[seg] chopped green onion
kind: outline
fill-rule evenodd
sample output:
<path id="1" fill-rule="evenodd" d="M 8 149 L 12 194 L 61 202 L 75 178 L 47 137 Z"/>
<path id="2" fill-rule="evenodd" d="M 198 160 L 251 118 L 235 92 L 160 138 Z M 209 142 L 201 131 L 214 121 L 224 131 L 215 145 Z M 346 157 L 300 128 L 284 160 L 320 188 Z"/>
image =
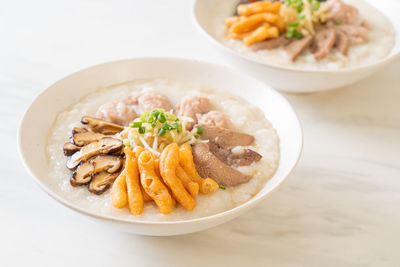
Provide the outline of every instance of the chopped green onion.
<path id="1" fill-rule="evenodd" d="M 226 187 L 222 185 L 219 185 L 219 188 L 223 190 L 226 190 Z"/>
<path id="2" fill-rule="evenodd" d="M 131 128 L 138 128 L 142 126 L 142 122 L 141 121 L 139 122 L 131 122 L 130 125 Z"/>
<path id="3" fill-rule="evenodd" d="M 146 128 L 142 127 L 139 127 L 138 131 L 140 134 L 144 134 L 146 132 Z"/>
<path id="4" fill-rule="evenodd" d="M 176 129 L 178 133 L 182 132 L 182 124 L 179 124 L 177 128 Z"/>
<path id="5" fill-rule="evenodd" d="M 305 15 L 303 14 L 299 14 L 298 17 L 301 21 L 302 20 L 305 18 Z"/>
<path id="6" fill-rule="evenodd" d="M 202 134 L 203 133 L 203 129 L 200 125 L 198 128 L 197 126 L 197 132 L 198 134 Z"/>
<path id="7" fill-rule="evenodd" d="M 300 32 L 296 31 L 294 34 L 294 35 L 297 39 L 301 39 L 303 36 L 304 35 Z"/>
<path id="8" fill-rule="evenodd" d="M 335 23 L 334 21 L 335 25 L 341 25 L 343 23 L 340 21 L 335 21 Z"/>
<path id="9" fill-rule="evenodd" d="M 152 128 L 155 128 L 157 124 L 157 120 L 153 120 L 151 123 Z"/>
<path id="10" fill-rule="evenodd" d="M 320 7 L 320 2 L 318 1 L 313 1 L 312 4 L 312 10 L 313 12 L 317 11 Z"/>
<path id="11" fill-rule="evenodd" d="M 153 110 L 151 114 L 153 115 L 151 116 L 155 118 L 158 119 L 156 118 L 160 115 L 160 111 L 158 110 Z"/>
<path id="12" fill-rule="evenodd" d="M 174 114 L 170 113 L 166 112 L 168 113 L 165 113 L 165 116 L 167 120 L 177 121 L 178 120 L 176 116 Z"/>
<path id="13" fill-rule="evenodd" d="M 291 27 L 297 27 L 299 24 L 298 20 L 297 22 L 289 23 L 288 26 Z"/>
<path id="14" fill-rule="evenodd" d="M 287 31 L 285 35 L 286 39 L 291 39 L 293 37 L 293 33 L 292 33 L 288 31 Z"/>
<path id="15" fill-rule="evenodd" d="M 172 129 L 177 129 L 179 127 L 179 123 L 177 122 L 175 122 L 170 125 L 174 128 Z"/>
<path id="16" fill-rule="evenodd" d="M 168 130 L 172 130 L 173 128 L 170 124 L 166 123 L 162 126 L 163 129 Z"/>
<path id="17" fill-rule="evenodd" d="M 150 112 L 146 111 L 144 111 L 141 115 L 140 120 L 143 122 L 148 122 L 148 121 L 150 117 Z"/>
<path id="18" fill-rule="evenodd" d="M 159 132 L 158 133 L 159 136 L 163 136 L 166 132 L 167 131 L 163 128 L 160 128 Z"/>
<path id="19" fill-rule="evenodd" d="M 158 116 L 158 121 L 162 123 L 166 122 L 166 118 L 164 114 L 165 113 L 160 113 Z"/>
<path id="20" fill-rule="evenodd" d="M 195 134 L 194 136 L 196 139 L 200 139 L 200 135 L 199 134 Z"/>

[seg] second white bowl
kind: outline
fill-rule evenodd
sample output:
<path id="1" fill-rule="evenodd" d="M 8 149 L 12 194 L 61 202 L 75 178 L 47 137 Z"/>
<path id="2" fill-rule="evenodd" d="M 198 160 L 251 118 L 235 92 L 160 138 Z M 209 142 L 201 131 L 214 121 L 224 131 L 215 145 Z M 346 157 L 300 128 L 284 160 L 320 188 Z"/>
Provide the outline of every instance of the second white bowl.
<path id="1" fill-rule="evenodd" d="M 312 92 L 332 89 L 349 85 L 359 81 L 378 71 L 386 65 L 400 56 L 400 16 L 398 16 L 398 10 L 400 10 L 400 2 L 396 0 L 384 0 L 378 1 L 364 0 L 369 4 L 376 8 L 388 18 L 394 27 L 395 33 L 395 44 L 391 52 L 386 57 L 371 64 L 363 65 L 356 67 L 333 70 L 305 70 L 297 67 L 281 66 L 267 62 L 260 63 L 255 61 L 232 49 L 221 43 L 215 35 L 215 26 L 213 23 L 215 14 L 211 11 L 215 6 L 227 1 L 232 3 L 232 10 L 239 1 L 235 0 L 196 0 L 193 9 L 193 14 L 195 22 L 202 33 L 213 43 L 218 47 L 223 50 L 223 55 L 230 65 L 263 81 L 275 88 L 284 91 L 296 93 Z"/>

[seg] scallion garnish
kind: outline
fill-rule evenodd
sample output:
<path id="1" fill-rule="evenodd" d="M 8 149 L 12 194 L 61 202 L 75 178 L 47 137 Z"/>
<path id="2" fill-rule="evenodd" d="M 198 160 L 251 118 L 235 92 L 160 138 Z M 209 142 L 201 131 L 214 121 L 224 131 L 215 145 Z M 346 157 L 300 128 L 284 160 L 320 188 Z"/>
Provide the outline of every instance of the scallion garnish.
<path id="1" fill-rule="evenodd" d="M 317 11 L 320 7 L 320 2 L 315 0 L 313 1 L 312 2 L 312 10 L 313 12 Z"/>
<path id="2" fill-rule="evenodd" d="M 222 185 L 219 185 L 219 188 L 223 190 L 226 190 L 226 187 Z"/>
<path id="3" fill-rule="evenodd" d="M 166 123 L 162 126 L 163 129 L 168 130 L 172 130 L 173 128 L 170 124 Z"/>
<path id="4" fill-rule="evenodd" d="M 142 122 L 141 121 L 139 122 L 131 122 L 130 125 L 131 128 L 138 128 L 142 126 Z"/>
<path id="5" fill-rule="evenodd" d="M 202 134 L 203 133 L 203 129 L 200 125 L 198 128 L 197 126 L 197 132 L 198 134 Z"/>
<path id="6" fill-rule="evenodd" d="M 177 121 L 178 119 L 174 114 L 170 113 L 166 112 L 168 113 L 165 113 L 165 116 L 167 120 Z"/>
<path id="7" fill-rule="evenodd" d="M 175 122 L 170 125 L 174 128 L 172 129 L 177 129 L 179 127 L 179 123 Z"/>
<path id="8" fill-rule="evenodd" d="M 142 127 L 139 127 L 138 131 L 140 134 L 144 134 L 146 132 L 146 128 Z"/>
<path id="9" fill-rule="evenodd" d="M 335 21 L 335 23 L 334 21 L 335 25 L 341 25 L 343 23 L 340 21 Z"/>
<path id="10" fill-rule="evenodd" d="M 159 132 L 158 130 L 158 135 L 161 136 L 163 136 L 166 132 L 166 130 L 164 128 L 160 128 Z"/>
<path id="11" fill-rule="evenodd" d="M 158 116 L 158 121 L 161 123 L 167 122 L 165 121 L 167 120 L 164 114 L 162 113 L 161 112 Z"/>
<path id="12" fill-rule="evenodd" d="M 140 119 L 142 123 L 143 122 L 144 124 L 144 122 L 148 122 L 148 121 L 150 117 L 150 112 L 146 111 L 144 111 L 141 115 Z"/>

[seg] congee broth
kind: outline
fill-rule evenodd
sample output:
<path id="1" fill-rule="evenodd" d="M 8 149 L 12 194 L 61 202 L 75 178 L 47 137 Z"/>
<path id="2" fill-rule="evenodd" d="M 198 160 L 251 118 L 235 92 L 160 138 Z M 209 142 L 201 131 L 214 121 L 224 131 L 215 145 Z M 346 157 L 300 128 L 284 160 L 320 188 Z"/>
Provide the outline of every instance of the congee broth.
<path id="1" fill-rule="evenodd" d="M 88 95 L 59 114 L 50 130 L 47 147 L 50 174 L 64 197 L 78 206 L 101 214 L 130 219 L 159 221 L 182 220 L 207 216 L 231 209 L 251 199 L 273 175 L 279 164 L 279 139 L 275 130 L 260 109 L 240 97 L 221 90 L 205 87 L 201 85 L 165 79 L 152 79 L 148 80 L 136 80 L 122 84 L 100 89 Z"/>

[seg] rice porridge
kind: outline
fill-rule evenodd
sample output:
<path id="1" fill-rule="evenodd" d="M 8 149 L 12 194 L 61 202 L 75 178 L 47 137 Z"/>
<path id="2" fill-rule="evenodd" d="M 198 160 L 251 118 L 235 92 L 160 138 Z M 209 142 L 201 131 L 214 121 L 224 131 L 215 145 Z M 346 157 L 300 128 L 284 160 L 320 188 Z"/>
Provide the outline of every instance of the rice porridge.
<path id="1" fill-rule="evenodd" d="M 233 208 L 249 200 L 260 190 L 277 169 L 279 162 L 279 139 L 275 130 L 258 108 L 239 97 L 215 89 L 205 88 L 199 85 L 183 83 L 164 79 L 154 79 L 152 80 L 136 80 L 122 84 L 100 89 L 88 95 L 59 114 L 56 119 L 49 133 L 47 148 L 49 168 L 49 174 L 60 189 L 62 196 L 83 209 L 93 211 L 101 215 L 116 216 L 120 218 L 136 220 L 167 221 L 182 220 L 201 217 L 219 213 Z M 109 189 L 99 196 L 89 192 L 85 186 L 78 186 L 74 187 L 70 185 L 71 172 L 66 166 L 68 159 L 63 153 L 63 146 L 71 136 L 71 129 L 80 126 L 80 121 L 83 116 L 95 116 L 99 107 L 108 101 L 120 99 L 130 95 L 141 94 L 149 92 L 156 93 L 167 96 L 174 107 L 183 97 L 192 96 L 206 97 L 210 99 L 214 109 L 227 115 L 231 122 L 233 130 L 241 131 L 253 134 L 255 142 L 245 147 L 260 155 L 260 159 L 244 166 L 231 166 L 247 177 L 252 177 L 249 181 L 235 186 L 226 186 L 225 190 L 220 189 L 211 194 L 198 194 L 195 198 L 197 205 L 193 210 L 186 210 L 180 205 L 176 205 L 174 209 L 167 215 L 160 213 L 155 202 L 148 202 L 144 203 L 143 213 L 139 215 L 130 214 L 127 206 L 119 210 L 113 206 Z"/>

